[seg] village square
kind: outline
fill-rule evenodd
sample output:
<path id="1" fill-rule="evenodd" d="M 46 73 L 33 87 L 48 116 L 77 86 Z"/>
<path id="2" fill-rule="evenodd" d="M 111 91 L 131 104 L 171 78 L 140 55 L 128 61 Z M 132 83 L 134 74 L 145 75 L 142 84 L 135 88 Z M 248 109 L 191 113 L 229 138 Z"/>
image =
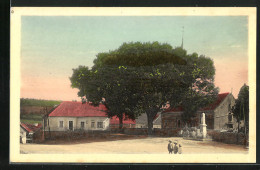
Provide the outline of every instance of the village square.
<path id="1" fill-rule="evenodd" d="M 115 16 L 105 17 L 24 17 L 22 21 L 22 36 L 20 116 L 20 154 L 27 154 L 85 153 L 133 154 L 199 154 L 232 153 L 247 154 L 249 150 L 249 99 L 247 41 L 246 17 L 161 17 L 151 16 L 147 18 L 142 16 L 121 18 Z M 224 35 L 212 38 L 217 32 Z M 51 25 L 47 29 L 45 25 Z"/>
<path id="2" fill-rule="evenodd" d="M 38 107 L 42 117 L 40 123 L 33 124 L 21 122 L 20 131 L 21 153 L 71 153 L 75 152 L 92 153 L 161 153 L 178 154 L 202 152 L 208 153 L 235 152 L 246 153 L 248 144 L 248 102 L 249 88 L 245 83 L 241 88 L 237 100 L 230 92 L 218 93 L 218 89 L 214 86 L 214 68 L 212 60 L 195 54 L 188 56 L 182 46 L 171 50 L 167 54 L 162 51 L 172 47 L 157 42 L 151 43 L 136 43 L 122 44 L 117 53 L 99 54 L 92 69 L 82 66 L 73 70 L 73 74 L 70 78 L 73 88 L 78 88 L 81 101 L 55 101 L 59 103 L 51 107 Z M 156 59 L 159 63 L 165 59 L 167 63 L 146 67 L 151 63 L 143 57 L 155 57 L 154 52 L 161 57 Z M 30 99 L 21 99 L 21 113 L 27 104 L 27 113 L 31 108 L 28 103 L 47 102 Z M 140 61 L 135 63 L 127 58 L 135 53 L 135 49 Z M 123 62 L 118 65 L 110 65 L 110 62 Z M 209 64 L 200 66 L 200 62 Z M 128 47 L 127 52 L 121 50 Z M 139 65 L 141 60 L 147 61 Z M 186 74 L 184 71 L 192 71 Z M 180 57 L 182 54 L 185 60 Z M 148 53 L 152 48 L 152 53 Z"/>

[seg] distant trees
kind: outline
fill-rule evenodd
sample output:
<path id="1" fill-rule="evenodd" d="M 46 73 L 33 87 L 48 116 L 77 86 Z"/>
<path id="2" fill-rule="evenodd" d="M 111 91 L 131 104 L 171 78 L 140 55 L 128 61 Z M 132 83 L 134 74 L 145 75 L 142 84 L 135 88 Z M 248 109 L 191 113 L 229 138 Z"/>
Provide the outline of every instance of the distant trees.
<path id="1" fill-rule="evenodd" d="M 62 101 L 49 100 L 33 99 L 25 98 L 21 98 L 20 101 L 20 105 L 23 106 L 39 106 L 43 107 L 47 106 L 48 107 L 52 107 L 61 103 Z"/>
<path id="2" fill-rule="evenodd" d="M 122 121 L 124 114 L 133 119 L 137 118 L 140 113 L 146 113 L 148 122 L 148 133 L 152 135 L 153 120 L 156 115 L 164 106 L 168 104 L 172 107 L 180 105 L 184 107 L 184 121 L 189 121 L 198 108 L 207 104 L 216 96 L 218 90 L 214 85 L 214 80 L 215 70 L 213 60 L 204 56 L 199 56 L 195 53 L 187 55 L 185 50 L 181 48 L 177 48 L 173 49 L 169 44 L 162 44 L 157 42 L 149 43 L 143 43 L 137 42 L 135 43 L 125 43 L 115 50 L 105 53 L 99 53 L 94 61 L 94 65 L 91 70 L 87 67 L 81 66 L 77 69 L 73 69 L 73 76 L 70 78 L 72 87 L 80 89 L 78 95 L 82 97 L 86 97 L 93 105 L 97 105 L 101 102 L 105 104 L 109 110 L 107 115 L 111 116 L 116 115 Z"/>
<path id="3" fill-rule="evenodd" d="M 238 96 L 238 97 L 235 102 L 235 104 L 232 109 L 232 111 L 237 120 L 238 126 L 238 130 L 241 120 L 244 120 L 245 128 L 245 135 L 248 132 L 249 128 L 249 86 L 245 84 L 240 88 L 240 90 Z"/>

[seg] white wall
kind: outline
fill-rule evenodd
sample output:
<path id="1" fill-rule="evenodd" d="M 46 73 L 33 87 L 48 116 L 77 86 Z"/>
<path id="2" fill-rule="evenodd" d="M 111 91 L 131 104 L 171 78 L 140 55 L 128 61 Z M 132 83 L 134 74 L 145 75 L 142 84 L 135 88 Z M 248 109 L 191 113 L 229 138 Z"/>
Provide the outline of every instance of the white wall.
<path id="1" fill-rule="evenodd" d="M 104 130 L 108 129 L 109 125 L 109 119 L 105 117 L 49 117 L 49 123 L 50 131 L 65 131 L 69 130 L 69 121 L 73 121 L 73 130 Z M 103 128 L 98 128 L 98 122 L 102 122 L 103 124 Z M 60 121 L 63 121 L 63 127 L 60 127 Z M 81 122 L 84 122 L 84 128 L 81 127 Z M 91 127 L 91 123 L 94 122 L 94 127 Z M 49 128 L 45 129 L 48 130 L 48 129 Z M 47 125 L 48 127 L 48 122 Z"/>
<path id="2" fill-rule="evenodd" d="M 26 133 L 27 133 L 21 126 L 20 129 L 20 135 L 21 143 L 26 143 Z"/>

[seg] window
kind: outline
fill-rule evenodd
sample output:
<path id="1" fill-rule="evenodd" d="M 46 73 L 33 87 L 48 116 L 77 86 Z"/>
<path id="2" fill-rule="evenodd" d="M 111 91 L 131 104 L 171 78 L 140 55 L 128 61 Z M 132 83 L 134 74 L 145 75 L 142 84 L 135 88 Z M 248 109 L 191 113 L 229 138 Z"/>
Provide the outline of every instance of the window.
<path id="1" fill-rule="evenodd" d="M 62 128 L 63 128 L 63 121 L 59 121 L 59 127 Z"/>
<path id="2" fill-rule="evenodd" d="M 73 121 L 69 121 L 69 130 L 73 130 Z"/>
<path id="3" fill-rule="evenodd" d="M 232 120 L 233 118 L 233 116 L 230 112 L 228 116 L 228 121 L 230 122 L 234 121 Z"/>
<path id="4" fill-rule="evenodd" d="M 93 120 L 91 123 L 91 128 L 94 128 L 95 126 L 95 122 Z"/>
<path id="5" fill-rule="evenodd" d="M 99 128 L 103 128 L 103 122 L 97 122 L 97 127 Z"/>
<path id="6" fill-rule="evenodd" d="M 81 128 L 84 129 L 84 122 L 81 122 Z"/>

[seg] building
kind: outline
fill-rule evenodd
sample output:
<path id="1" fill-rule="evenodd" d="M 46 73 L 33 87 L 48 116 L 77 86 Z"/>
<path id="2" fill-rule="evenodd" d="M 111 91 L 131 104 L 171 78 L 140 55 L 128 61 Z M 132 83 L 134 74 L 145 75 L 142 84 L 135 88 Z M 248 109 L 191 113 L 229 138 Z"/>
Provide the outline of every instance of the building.
<path id="1" fill-rule="evenodd" d="M 191 120 L 192 121 L 188 123 L 188 126 L 193 127 L 198 127 L 200 123 L 200 117 L 201 113 L 205 112 L 207 128 L 217 130 L 233 128 L 236 129 L 237 127 L 237 123 L 231 111 L 231 107 L 235 105 L 235 99 L 231 93 L 220 93 L 217 98 L 216 101 L 206 107 L 199 109 L 196 114 L 197 116 Z M 185 125 L 183 121 L 182 123 L 181 116 L 183 113 L 183 109 L 180 107 L 176 108 L 170 109 L 165 110 L 162 114 L 162 128 L 183 128 Z"/>
<path id="2" fill-rule="evenodd" d="M 119 122 L 118 118 L 114 117 L 109 119 L 106 113 L 107 109 L 103 104 L 101 104 L 97 107 L 95 107 L 88 103 L 65 101 L 67 102 L 63 102 L 54 109 L 49 115 L 45 117 L 44 121 L 45 127 L 45 131 L 65 131 L 88 130 L 107 130 L 111 127 L 119 127 Z M 126 126 L 130 123 L 131 124 L 135 124 L 135 122 L 127 119 L 123 121 L 124 126 Z"/>
<path id="3" fill-rule="evenodd" d="M 31 143 L 35 140 L 34 139 L 38 132 L 40 133 L 40 128 L 41 130 L 42 126 L 41 124 L 34 124 L 34 125 L 32 124 L 20 123 L 20 143 Z"/>
<path id="4" fill-rule="evenodd" d="M 148 128 L 148 124 L 147 115 L 145 113 L 141 114 L 136 120 L 136 124 L 135 127 L 138 128 Z M 153 128 L 161 128 L 161 113 L 158 113 L 155 117 L 153 121 Z"/>
<path id="5" fill-rule="evenodd" d="M 135 128 L 136 126 L 136 121 L 134 120 L 129 119 L 125 117 L 125 114 L 123 117 L 123 128 Z M 113 116 L 110 120 L 110 127 L 111 129 L 115 129 L 119 128 L 119 118 L 114 116 L 114 118 Z"/>

